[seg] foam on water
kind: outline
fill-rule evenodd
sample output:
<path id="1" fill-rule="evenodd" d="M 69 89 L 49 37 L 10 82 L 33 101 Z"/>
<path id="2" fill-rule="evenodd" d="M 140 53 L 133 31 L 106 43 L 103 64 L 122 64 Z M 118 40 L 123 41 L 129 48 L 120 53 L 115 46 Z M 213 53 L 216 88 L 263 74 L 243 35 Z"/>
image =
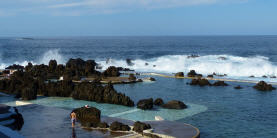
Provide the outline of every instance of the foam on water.
<path id="1" fill-rule="evenodd" d="M 269 58 L 262 56 L 244 57 L 229 55 L 206 55 L 194 58 L 188 58 L 189 55 L 167 55 L 154 58 L 146 59 L 136 59 L 131 61 L 135 64 L 132 66 L 128 66 L 125 59 L 109 59 L 108 64 L 107 61 L 100 60 L 96 61 L 98 63 L 105 69 L 111 66 L 130 68 L 135 70 L 139 72 L 145 72 L 168 73 L 184 72 L 186 73 L 192 70 L 196 70 L 196 72 L 201 74 L 206 75 L 214 73 L 221 74 L 227 74 L 231 78 L 244 79 L 248 79 L 255 80 L 255 78 L 247 78 L 250 76 L 260 77 L 264 75 L 269 76 L 277 76 L 277 65 L 269 60 Z M 1 54 L 0 57 L 0 69 L 3 69 L 8 66 L 12 64 L 17 64 L 25 66 L 30 62 L 34 64 L 48 64 L 49 60 L 53 59 L 57 60 L 57 64 L 65 64 L 66 60 L 65 56 L 60 53 L 59 49 L 51 49 L 42 54 L 37 60 L 33 61 L 24 61 L 20 62 L 16 61 L 13 63 L 4 63 L 1 59 Z M 260 80 L 262 78 L 257 78 Z M 148 63 L 148 65 L 145 64 Z"/>
<path id="2" fill-rule="evenodd" d="M 27 60 L 23 61 L 19 62 L 20 61 L 16 61 L 12 63 L 4 63 L 1 59 L 1 53 L 0 56 L 0 69 L 4 69 L 10 65 L 15 64 L 21 65 L 24 66 L 28 65 L 29 62 L 33 64 L 34 65 L 43 64 L 48 65 L 49 61 L 52 60 L 56 60 L 58 64 L 65 64 L 65 60 L 63 56 L 60 52 L 59 49 L 53 49 L 49 50 L 42 54 L 42 56 L 38 59 L 34 61 L 25 61 Z"/>
<path id="3" fill-rule="evenodd" d="M 106 61 L 102 61 L 98 62 L 104 67 L 104 69 L 110 66 L 126 67 L 129 68 L 137 70 L 135 71 L 148 72 L 173 73 L 180 72 L 188 72 L 191 70 L 195 70 L 199 73 L 206 75 L 214 73 L 221 74 L 228 74 L 228 76 L 241 77 L 248 77 L 252 75 L 259 77 L 264 75 L 271 76 L 277 76 L 277 66 L 273 63 L 269 61 L 269 58 L 261 56 L 249 57 L 243 57 L 228 55 L 210 55 L 202 56 L 195 58 L 188 58 L 189 55 L 168 55 L 166 56 L 161 56 L 161 57 L 144 60 L 138 59 L 131 61 L 135 64 L 132 66 L 128 66 L 125 60 L 112 60 L 106 65 Z M 145 63 L 149 63 L 146 67 Z"/>

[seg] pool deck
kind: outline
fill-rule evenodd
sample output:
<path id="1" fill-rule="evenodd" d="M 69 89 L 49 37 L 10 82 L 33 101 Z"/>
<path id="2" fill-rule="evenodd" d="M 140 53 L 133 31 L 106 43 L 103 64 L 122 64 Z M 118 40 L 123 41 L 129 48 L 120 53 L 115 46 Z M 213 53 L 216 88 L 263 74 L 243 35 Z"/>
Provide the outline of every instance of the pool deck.
<path id="1" fill-rule="evenodd" d="M 33 104 L 28 104 L 30 105 L 25 105 L 17 107 L 19 111 L 23 116 L 25 124 L 19 133 L 25 137 L 32 138 L 38 137 L 42 138 L 55 137 L 80 137 L 84 138 L 89 137 L 131 137 L 143 137 L 142 135 L 131 132 L 124 133 L 120 132 L 112 132 L 107 130 L 87 129 L 83 129 L 78 122 L 74 130 L 71 126 L 69 115 L 71 110 L 53 107 Z M 164 137 L 167 135 L 171 137 L 182 138 L 194 138 L 199 137 L 199 130 L 191 125 L 172 121 L 146 121 L 153 127 L 153 133 Z M 102 116 L 101 120 L 106 122 L 109 124 L 114 121 L 118 121 L 127 124 L 131 126 L 134 124 L 134 121 L 117 118 L 111 117 Z"/>

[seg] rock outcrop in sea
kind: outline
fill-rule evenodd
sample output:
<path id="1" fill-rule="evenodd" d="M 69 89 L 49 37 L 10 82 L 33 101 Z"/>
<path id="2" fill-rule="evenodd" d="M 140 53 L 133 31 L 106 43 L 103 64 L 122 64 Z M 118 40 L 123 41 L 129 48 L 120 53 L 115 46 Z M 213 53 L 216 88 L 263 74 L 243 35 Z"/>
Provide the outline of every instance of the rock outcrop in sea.
<path id="1" fill-rule="evenodd" d="M 271 91 L 277 89 L 270 84 L 265 83 L 267 82 L 261 81 L 254 86 L 252 87 L 260 91 Z"/>

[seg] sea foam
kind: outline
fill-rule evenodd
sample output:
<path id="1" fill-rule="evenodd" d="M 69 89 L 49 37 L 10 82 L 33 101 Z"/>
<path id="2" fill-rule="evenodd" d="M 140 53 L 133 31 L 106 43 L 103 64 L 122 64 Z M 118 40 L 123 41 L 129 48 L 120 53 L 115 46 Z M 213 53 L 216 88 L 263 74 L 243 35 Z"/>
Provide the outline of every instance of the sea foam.
<path id="1" fill-rule="evenodd" d="M 106 61 L 102 61 L 98 62 L 103 66 L 104 69 L 110 66 L 114 66 L 123 67 L 134 69 L 137 71 L 146 72 L 172 73 L 181 72 L 188 72 L 191 70 L 195 70 L 199 73 L 206 75 L 214 73 L 221 74 L 228 74 L 228 76 L 244 77 L 253 75 L 259 77 L 265 75 L 272 76 L 277 74 L 277 66 L 270 62 L 269 58 L 261 56 L 247 57 L 243 57 L 228 55 L 207 55 L 194 58 L 188 58 L 189 55 L 166 55 L 168 56 L 163 56 L 155 58 L 144 60 L 138 59 L 131 61 L 135 64 L 132 66 L 128 66 L 125 60 L 115 60 L 111 59 L 107 65 Z M 148 62 L 148 65 L 144 64 Z"/>

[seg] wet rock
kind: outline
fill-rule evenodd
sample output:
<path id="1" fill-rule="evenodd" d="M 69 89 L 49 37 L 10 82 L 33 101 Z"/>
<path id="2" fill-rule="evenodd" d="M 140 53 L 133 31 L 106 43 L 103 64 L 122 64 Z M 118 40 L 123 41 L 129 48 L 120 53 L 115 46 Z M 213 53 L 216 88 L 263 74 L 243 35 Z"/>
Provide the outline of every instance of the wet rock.
<path id="1" fill-rule="evenodd" d="M 48 96 L 52 96 L 65 97 L 69 97 L 71 96 L 73 91 L 74 91 L 74 83 L 70 80 L 62 80 L 64 81 L 54 82 L 49 82 L 46 84 L 45 85 L 45 90 L 43 94 L 43 95 Z"/>
<path id="2" fill-rule="evenodd" d="M 184 73 L 183 72 L 179 72 L 175 74 L 175 77 L 184 77 Z"/>
<path id="3" fill-rule="evenodd" d="M 37 98 L 37 91 L 35 87 L 35 86 L 31 87 L 27 87 L 23 89 L 22 88 L 21 96 L 22 100 L 33 100 Z"/>
<path id="4" fill-rule="evenodd" d="M 194 71 L 196 70 L 190 70 L 190 72 L 186 75 L 189 77 L 200 77 L 198 76 L 202 77 L 202 74 L 198 74 Z"/>
<path id="5" fill-rule="evenodd" d="M 143 132 L 143 130 L 151 129 L 151 128 L 150 124 L 143 123 L 143 122 L 138 121 L 134 123 L 134 128 L 132 129 L 136 132 L 141 133 Z"/>
<path id="6" fill-rule="evenodd" d="M 276 76 L 270 76 L 270 78 L 276 78 Z"/>
<path id="7" fill-rule="evenodd" d="M 148 66 L 149 64 L 150 63 L 145 63 L 145 66 Z"/>
<path id="8" fill-rule="evenodd" d="M 154 105 L 159 106 L 163 105 L 164 103 L 162 99 L 161 98 L 157 98 L 154 102 Z"/>
<path id="9" fill-rule="evenodd" d="M 97 126 L 100 128 L 109 128 L 109 125 L 105 122 L 100 122 L 100 124 L 99 122 Z"/>
<path id="10" fill-rule="evenodd" d="M 77 120 L 80 121 L 81 125 L 87 127 L 97 127 L 97 126 L 100 122 L 101 112 L 100 110 L 94 107 L 88 107 L 90 108 L 82 107 L 80 108 L 74 109 L 73 112 L 75 112 L 77 116 Z"/>
<path id="11" fill-rule="evenodd" d="M 134 64 L 134 62 L 133 64 L 131 59 L 126 59 L 126 62 L 128 66 L 133 66 Z"/>
<path id="12" fill-rule="evenodd" d="M 151 98 L 147 99 L 139 100 L 137 104 L 137 108 L 143 109 L 144 110 L 148 110 L 153 108 L 153 100 L 154 99 Z"/>
<path id="13" fill-rule="evenodd" d="M 237 86 L 235 86 L 234 89 L 241 89 L 243 88 L 239 85 Z"/>
<path id="14" fill-rule="evenodd" d="M 14 64 L 10 66 L 9 66 L 6 68 L 4 69 L 15 70 L 23 70 L 24 68 L 24 66 Z"/>
<path id="15" fill-rule="evenodd" d="M 210 82 L 206 79 L 203 79 L 199 78 L 197 79 L 192 79 L 191 83 L 190 84 L 190 85 L 194 85 L 205 86 L 211 86 Z"/>
<path id="16" fill-rule="evenodd" d="M 111 66 L 107 68 L 102 74 L 103 76 L 108 77 L 116 77 L 120 76 L 120 72 L 119 72 L 118 68 L 114 67 L 115 66 Z"/>
<path id="17" fill-rule="evenodd" d="M 110 125 L 110 129 L 113 131 L 129 131 L 130 129 L 130 127 L 129 126 L 119 122 L 116 121 L 114 122 Z"/>
<path id="18" fill-rule="evenodd" d="M 156 67 L 156 65 L 153 65 L 153 67 Z"/>
<path id="19" fill-rule="evenodd" d="M 267 76 L 265 75 L 261 76 L 264 78 L 267 78 Z"/>
<path id="20" fill-rule="evenodd" d="M 256 76 L 252 75 L 248 77 L 253 78 Z"/>
<path id="21" fill-rule="evenodd" d="M 73 98 L 79 100 L 84 100 L 93 101 L 101 103 L 106 103 L 122 105 L 129 106 L 134 106 L 134 102 L 127 96 L 124 95 L 126 94 L 119 93 L 118 94 L 111 83 L 110 83 L 104 87 L 100 84 L 93 83 L 87 82 L 82 82 L 75 86 L 74 91 L 72 95 Z"/>
<path id="22" fill-rule="evenodd" d="M 253 88 L 254 88 L 260 91 L 271 91 L 276 89 L 274 86 L 273 88 L 271 84 L 267 84 L 266 82 L 262 81 L 260 81 L 260 82 L 256 84 Z"/>
<path id="23" fill-rule="evenodd" d="M 171 100 L 173 101 L 170 101 L 167 103 L 161 106 L 164 108 L 171 109 L 184 109 L 188 107 L 183 103 L 183 102 L 175 100 Z"/>
<path id="24" fill-rule="evenodd" d="M 228 86 L 228 84 L 227 84 L 223 81 L 217 81 L 212 85 L 215 86 Z"/>
<path id="25" fill-rule="evenodd" d="M 128 80 L 131 81 L 136 81 L 136 78 L 134 74 L 129 74 L 129 76 Z"/>
<path id="26" fill-rule="evenodd" d="M 55 60 L 50 60 L 49 63 L 48 67 L 49 65 L 49 72 L 55 72 L 57 67 L 57 61 Z"/>
<path id="27" fill-rule="evenodd" d="M 213 77 L 212 73 L 211 75 L 206 76 L 209 78 L 213 78 Z"/>
<path id="28" fill-rule="evenodd" d="M 194 71 L 196 70 L 190 70 L 190 72 L 186 75 L 189 77 L 196 77 L 198 74 Z"/>

